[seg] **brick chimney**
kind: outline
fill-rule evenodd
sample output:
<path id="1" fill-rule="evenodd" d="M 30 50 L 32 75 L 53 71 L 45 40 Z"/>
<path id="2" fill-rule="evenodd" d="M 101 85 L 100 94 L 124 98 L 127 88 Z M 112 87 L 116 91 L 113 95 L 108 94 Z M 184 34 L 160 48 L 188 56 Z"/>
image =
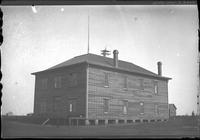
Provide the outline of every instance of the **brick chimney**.
<path id="1" fill-rule="evenodd" d="M 113 57 L 114 67 L 116 67 L 117 69 L 118 65 L 118 54 L 119 54 L 118 50 L 114 50 L 113 53 Z"/>
<path id="2" fill-rule="evenodd" d="M 162 64 L 159 60 L 159 62 L 157 62 L 158 68 L 158 75 L 161 76 L 162 76 Z"/>

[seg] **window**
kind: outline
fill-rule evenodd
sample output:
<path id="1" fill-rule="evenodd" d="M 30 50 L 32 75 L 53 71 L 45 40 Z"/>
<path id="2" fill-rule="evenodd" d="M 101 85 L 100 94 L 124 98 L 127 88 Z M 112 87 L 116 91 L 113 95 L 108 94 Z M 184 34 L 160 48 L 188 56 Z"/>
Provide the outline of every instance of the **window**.
<path id="1" fill-rule="evenodd" d="M 154 81 L 154 93 L 157 94 L 158 94 L 158 82 L 156 81 Z"/>
<path id="2" fill-rule="evenodd" d="M 158 104 L 156 104 L 154 105 L 155 109 L 155 114 L 158 115 L 159 113 L 159 109 Z"/>
<path id="3" fill-rule="evenodd" d="M 44 101 L 43 100 L 40 104 L 40 113 L 46 113 L 46 102 Z"/>
<path id="4" fill-rule="evenodd" d="M 42 79 L 41 78 L 40 85 L 41 89 L 47 89 L 47 83 L 48 79 L 46 78 Z"/>
<path id="5" fill-rule="evenodd" d="M 61 108 L 60 103 L 61 103 L 61 99 L 63 98 L 60 97 L 54 97 L 53 100 L 53 111 L 55 112 L 59 112 Z"/>
<path id="6" fill-rule="evenodd" d="M 73 111 L 72 107 L 73 107 L 72 103 L 70 103 L 69 106 L 69 112 L 72 112 Z"/>
<path id="7" fill-rule="evenodd" d="M 72 99 L 70 100 L 69 101 L 69 112 L 76 112 L 76 101 L 77 103 L 76 99 Z"/>
<path id="8" fill-rule="evenodd" d="M 109 109 L 109 99 L 104 99 L 104 113 L 108 113 Z"/>
<path id="9" fill-rule="evenodd" d="M 105 75 L 104 80 L 105 80 L 104 83 L 104 87 L 109 87 L 109 75 L 110 74 L 106 73 L 105 73 L 104 77 Z"/>
<path id="10" fill-rule="evenodd" d="M 72 87 L 77 85 L 78 84 L 77 77 L 77 73 L 70 73 L 69 76 L 69 86 Z"/>
<path id="11" fill-rule="evenodd" d="M 140 114 L 143 115 L 144 113 L 144 102 L 140 102 Z"/>
<path id="12" fill-rule="evenodd" d="M 123 102 L 123 114 L 127 114 L 128 112 L 128 102 L 129 101 L 125 100 Z"/>
<path id="13" fill-rule="evenodd" d="M 62 81 L 61 76 L 58 76 L 54 78 L 54 88 L 61 88 L 61 79 Z"/>
<path id="14" fill-rule="evenodd" d="M 127 85 L 128 83 L 126 75 L 124 78 L 124 86 L 123 84 L 124 87 L 123 88 L 127 89 L 129 87 Z"/>
<path id="15" fill-rule="evenodd" d="M 140 83 L 140 89 L 143 90 L 144 90 L 144 84 L 143 86 L 144 80 L 143 79 L 139 79 Z"/>

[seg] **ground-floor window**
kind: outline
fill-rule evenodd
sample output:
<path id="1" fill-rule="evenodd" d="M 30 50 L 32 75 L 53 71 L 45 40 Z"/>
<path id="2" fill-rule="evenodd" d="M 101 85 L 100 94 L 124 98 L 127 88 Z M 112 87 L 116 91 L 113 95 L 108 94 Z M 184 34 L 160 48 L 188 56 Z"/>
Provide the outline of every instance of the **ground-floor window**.
<path id="1" fill-rule="evenodd" d="M 104 113 L 108 113 L 109 109 L 109 99 L 106 99 L 105 97 L 104 102 Z"/>
<path id="2" fill-rule="evenodd" d="M 144 113 L 144 102 L 140 102 L 140 114 L 143 115 Z"/>
<path id="3" fill-rule="evenodd" d="M 128 102 L 129 101 L 125 100 L 123 102 L 123 114 L 127 114 L 128 112 Z"/>
<path id="4" fill-rule="evenodd" d="M 40 104 L 40 113 L 43 113 L 41 114 L 46 113 L 46 109 L 47 111 L 46 107 L 47 109 L 46 101 L 42 101 Z"/>
<path id="5" fill-rule="evenodd" d="M 60 103 L 61 105 L 61 100 L 62 98 L 58 96 L 56 96 L 55 98 L 54 96 L 53 103 L 53 111 L 55 112 L 59 112 L 61 110 L 61 106 Z"/>
<path id="6" fill-rule="evenodd" d="M 155 104 L 154 106 L 155 110 L 155 114 L 158 115 L 159 115 L 159 109 L 158 104 Z"/>
<path id="7" fill-rule="evenodd" d="M 69 112 L 76 112 L 76 107 L 77 103 L 76 99 L 73 99 L 69 100 L 69 104 L 68 102 L 69 108 Z"/>

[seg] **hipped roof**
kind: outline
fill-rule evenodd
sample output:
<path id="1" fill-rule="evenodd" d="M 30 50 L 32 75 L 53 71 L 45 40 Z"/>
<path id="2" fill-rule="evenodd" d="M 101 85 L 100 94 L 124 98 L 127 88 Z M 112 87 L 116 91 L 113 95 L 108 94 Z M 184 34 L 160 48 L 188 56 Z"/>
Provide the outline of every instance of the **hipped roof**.
<path id="1" fill-rule="evenodd" d="M 143 68 L 132 63 L 120 60 L 118 60 L 118 68 L 114 67 L 113 58 L 110 58 L 94 54 L 89 53 L 87 54 L 86 54 L 74 57 L 75 58 L 70 59 L 59 64 L 49 68 L 49 69 L 42 71 L 42 72 L 54 70 L 58 69 L 72 65 L 81 63 L 85 63 L 85 62 L 89 64 L 96 65 L 109 68 L 113 68 L 130 72 L 141 74 L 149 76 L 151 76 L 159 78 L 167 79 L 167 80 L 171 79 L 171 78 L 160 76 L 157 74 Z M 36 74 L 40 72 L 36 72 L 32 74 Z"/>

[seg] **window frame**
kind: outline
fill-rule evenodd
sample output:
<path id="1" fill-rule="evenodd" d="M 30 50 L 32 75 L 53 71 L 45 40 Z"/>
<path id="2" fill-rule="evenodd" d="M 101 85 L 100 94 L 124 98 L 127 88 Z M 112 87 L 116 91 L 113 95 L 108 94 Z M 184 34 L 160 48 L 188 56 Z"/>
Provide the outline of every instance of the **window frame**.
<path id="1" fill-rule="evenodd" d="M 125 76 L 123 78 L 123 89 L 126 90 L 128 89 L 128 78 L 129 77 Z"/>
<path id="2" fill-rule="evenodd" d="M 78 84 L 78 73 L 74 72 L 70 72 L 72 73 L 69 73 L 69 84 L 68 82 L 69 86 L 70 87 L 76 87 Z"/>
<path id="3" fill-rule="evenodd" d="M 158 81 L 155 81 L 154 79 L 153 84 L 154 82 L 153 88 L 155 96 L 156 95 L 158 95 Z"/>
<path id="4" fill-rule="evenodd" d="M 105 72 L 104 72 L 104 87 L 108 87 L 107 88 L 110 86 L 109 81 L 109 73 Z"/>
<path id="5" fill-rule="evenodd" d="M 41 78 L 39 83 L 40 85 L 39 84 L 40 89 L 43 89 L 44 90 L 48 88 L 48 78 Z"/>
<path id="6" fill-rule="evenodd" d="M 127 115 L 128 113 L 128 100 L 123 100 L 123 105 L 122 110 L 124 115 Z M 124 108 L 126 108 L 126 112 L 125 113 Z"/>
<path id="7" fill-rule="evenodd" d="M 140 90 L 144 90 L 144 79 L 139 79 L 140 83 Z"/>
<path id="8" fill-rule="evenodd" d="M 68 107 L 69 110 L 68 111 L 69 113 L 73 113 L 77 111 L 77 99 L 69 99 L 68 101 L 68 105 L 69 109 Z"/>
<path id="9" fill-rule="evenodd" d="M 62 100 L 61 96 L 54 96 L 53 99 L 53 112 L 57 112 L 56 113 L 60 111 L 60 109 L 59 111 L 60 103 Z"/>
<path id="10" fill-rule="evenodd" d="M 105 98 L 103 100 L 103 108 L 104 114 L 108 114 L 109 110 L 109 100 L 111 99 Z"/>
<path id="11" fill-rule="evenodd" d="M 44 100 L 43 99 L 40 103 L 40 111 L 39 109 L 40 114 L 44 114 L 47 113 L 47 102 Z"/>
<path id="12" fill-rule="evenodd" d="M 54 79 L 54 88 L 58 89 L 61 88 L 62 88 L 62 76 L 55 76 Z"/>
<path id="13" fill-rule="evenodd" d="M 140 101 L 139 103 L 140 107 L 140 115 L 144 115 L 144 101 Z"/>
<path id="14" fill-rule="evenodd" d="M 159 116 L 159 106 L 156 102 L 156 104 L 154 104 L 154 109 L 156 117 L 158 114 Z"/>

